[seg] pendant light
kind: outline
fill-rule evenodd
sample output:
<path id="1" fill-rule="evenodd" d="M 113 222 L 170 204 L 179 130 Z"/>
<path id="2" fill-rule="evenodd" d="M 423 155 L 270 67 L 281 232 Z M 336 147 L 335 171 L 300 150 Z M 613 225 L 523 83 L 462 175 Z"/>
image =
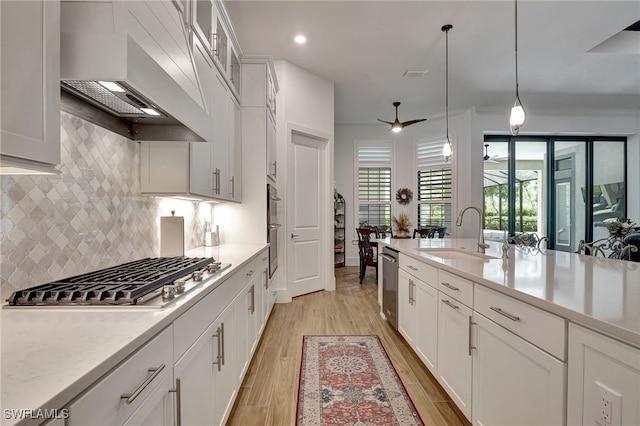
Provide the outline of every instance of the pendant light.
<path id="1" fill-rule="evenodd" d="M 518 64 L 518 23 L 517 0 L 515 0 L 515 71 L 516 93 L 514 104 L 511 110 L 510 119 L 510 126 L 511 134 L 514 136 L 518 135 L 519 131 L 526 121 L 526 113 L 519 96 Z"/>
<path id="2" fill-rule="evenodd" d="M 445 97 L 446 113 L 446 141 L 443 147 L 442 154 L 444 158 L 445 162 L 448 162 L 452 155 L 452 146 L 449 135 L 449 129 L 448 96 L 449 98 L 448 81 L 449 78 L 448 73 L 448 33 L 453 27 L 449 24 L 442 26 L 441 30 L 445 33 L 446 55 L 446 61 L 445 59 L 446 66 L 445 70 L 446 78 L 446 93 Z"/>

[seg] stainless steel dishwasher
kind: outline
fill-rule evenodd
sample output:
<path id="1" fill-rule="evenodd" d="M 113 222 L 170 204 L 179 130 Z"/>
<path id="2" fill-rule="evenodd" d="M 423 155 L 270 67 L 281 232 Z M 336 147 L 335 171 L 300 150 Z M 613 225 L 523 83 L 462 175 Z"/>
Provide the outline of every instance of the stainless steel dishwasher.
<path id="1" fill-rule="evenodd" d="M 397 303 L 398 283 L 398 251 L 397 251 L 386 246 L 384 246 L 381 256 L 383 263 L 383 312 L 387 319 L 397 331 L 397 317 L 398 307 Z"/>

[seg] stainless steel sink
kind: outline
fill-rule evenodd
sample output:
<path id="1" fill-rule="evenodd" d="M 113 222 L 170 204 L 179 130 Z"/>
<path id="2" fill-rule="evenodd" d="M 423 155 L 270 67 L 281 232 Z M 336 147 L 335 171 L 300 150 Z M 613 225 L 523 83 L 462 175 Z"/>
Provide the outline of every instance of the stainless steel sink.
<path id="1" fill-rule="evenodd" d="M 419 251 L 423 252 L 432 256 L 447 260 L 475 260 L 473 261 L 481 260 L 498 259 L 496 257 L 481 253 L 473 252 L 461 249 L 453 248 L 418 248 Z"/>

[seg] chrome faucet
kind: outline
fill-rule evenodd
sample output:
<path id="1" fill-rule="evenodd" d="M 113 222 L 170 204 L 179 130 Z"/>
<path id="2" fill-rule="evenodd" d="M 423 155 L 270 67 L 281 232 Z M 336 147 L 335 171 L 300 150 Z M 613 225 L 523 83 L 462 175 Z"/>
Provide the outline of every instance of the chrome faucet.
<path id="1" fill-rule="evenodd" d="M 456 226 L 461 226 L 462 224 L 464 214 L 467 210 L 472 209 L 478 212 L 479 218 L 478 242 L 477 243 L 478 249 L 478 253 L 485 253 L 485 249 L 489 247 L 489 245 L 484 243 L 483 226 L 483 214 L 481 210 L 477 207 L 473 206 L 467 206 L 460 212 L 457 218 L 456 222 Z"/>

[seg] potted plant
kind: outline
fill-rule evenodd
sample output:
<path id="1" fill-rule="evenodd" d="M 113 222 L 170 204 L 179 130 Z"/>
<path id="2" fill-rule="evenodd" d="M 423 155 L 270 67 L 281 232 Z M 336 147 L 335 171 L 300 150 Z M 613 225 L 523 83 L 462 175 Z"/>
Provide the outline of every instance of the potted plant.
<path id="1" fill-rule="evenodd" d="M 405 238 L 409 236 L 409 232 L 412 226 L 409 216 L 405 213 L 400 213 L 397 218 L 394 216 L 392 216 L 392 224 L 398 238 Z"/>

